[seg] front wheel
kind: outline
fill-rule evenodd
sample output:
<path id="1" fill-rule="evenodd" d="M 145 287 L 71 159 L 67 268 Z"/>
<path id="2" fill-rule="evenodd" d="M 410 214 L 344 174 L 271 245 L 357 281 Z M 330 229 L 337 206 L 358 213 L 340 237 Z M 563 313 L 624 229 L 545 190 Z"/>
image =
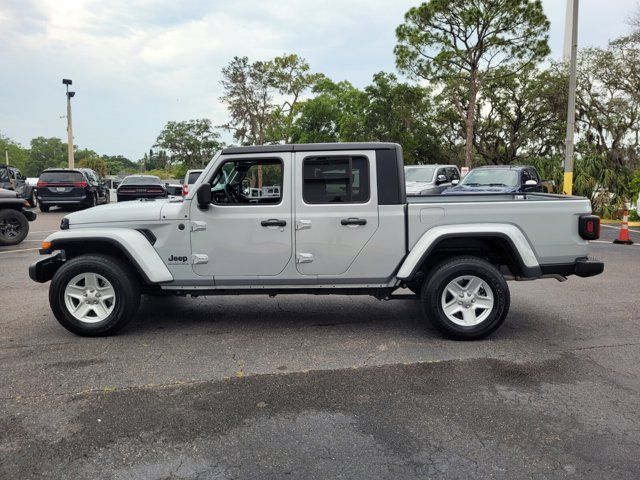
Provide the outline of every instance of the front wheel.
<path id="1" fill-rule="evenodd" d="M 140 285 L 134 271 L 120 259 L 106 255 L 96 254 L 80 255 L 64 263 L 55 274 L 51 282 L 49 293 L 49 302 L 55 317 L 63 327 L 80 336 L 104 336 L 114 334 L 126 325 L 136 313 L 140 302 Z"/>
<path id="2" fill-rule="evenodd" d="M 424 313 L 436 328 L 445 336 L 462 340 L 476 340 L 486 337 L 500 327 L 507 315 L 510 303 L 510 295 L 507 283 L 498 269 L 485 260 L 474 257 L 458 257 L 445 261 L 434 269 L 424 283 L 421 294 Z"/>
<path id="3" fill-rule="evenodd" d="M 30 196 L 28 200 L 29 205 L 31 208 L 35 208 L 37 205 L 37 198 L 36 191 L 34 190 L 32 190 Z"/>

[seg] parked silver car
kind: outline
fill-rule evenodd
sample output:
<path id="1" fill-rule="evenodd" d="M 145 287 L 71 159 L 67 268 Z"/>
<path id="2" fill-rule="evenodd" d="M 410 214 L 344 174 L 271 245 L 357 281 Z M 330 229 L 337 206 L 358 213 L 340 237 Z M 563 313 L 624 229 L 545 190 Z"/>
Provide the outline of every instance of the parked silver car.
<path id="1" fill-rule="evenodd" d="M 405 166 L 405 172 L 406 194 L 409 196 L 414 196 L 435 194 L 439 194 L 445 189 L 453 185 L 457 185 L 460 179 L 460 173 L 458 169 L 455 165 L 416 165 L 414 166 Z"/>

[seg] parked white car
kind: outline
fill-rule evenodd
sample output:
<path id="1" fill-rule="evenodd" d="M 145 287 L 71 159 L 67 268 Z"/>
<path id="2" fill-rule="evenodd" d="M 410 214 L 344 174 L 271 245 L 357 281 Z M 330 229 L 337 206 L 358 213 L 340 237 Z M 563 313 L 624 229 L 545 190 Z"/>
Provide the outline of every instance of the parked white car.
<path id="1" fill-rule="evenodd" d="M 406 195 L 413 196 L 439 194 L 445 189 L 451 186 L 457 185 L 460 180 L 460 173 L 457 166 L 453 165 L 416 165 L 412 166 L 405 166 Z"/>

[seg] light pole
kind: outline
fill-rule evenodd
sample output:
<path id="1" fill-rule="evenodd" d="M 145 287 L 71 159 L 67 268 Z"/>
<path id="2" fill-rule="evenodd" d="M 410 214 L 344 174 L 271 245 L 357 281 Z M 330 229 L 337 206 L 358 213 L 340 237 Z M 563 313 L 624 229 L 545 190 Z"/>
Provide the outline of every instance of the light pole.
<path id="1" fill-rule="evenodd" d="M 71 101 L 75 94 L 75 92 L 69 90 L 69 85 L 72 85 L 72 80 L 68 79 L 63 79 L 62 82 L 66 87 L 67 107 L 67 123 L 68 145 L 68 168 L 74 168 L 74 154 L 72 122 Z"/>
<path id="2" fill-rule="evenodd" d="M 570 46 L 565 43 L 565 61 L 567 53 L 569 53 L 569 84 L 568 99 L 567 120 L 566 141 L 564 167 L 564 172 L 563 193 L 567 195 L 572 195 L 573 177 L 574 133 L 575 129 L 575 107 L 576 87 L 577 41 L 578 19 L 578 8 L 579 0 L 567 0 L 567 16 L 566 27 L 570 29 L 570 33 L 565 31 L 565 42 L 571 41 Z"/>

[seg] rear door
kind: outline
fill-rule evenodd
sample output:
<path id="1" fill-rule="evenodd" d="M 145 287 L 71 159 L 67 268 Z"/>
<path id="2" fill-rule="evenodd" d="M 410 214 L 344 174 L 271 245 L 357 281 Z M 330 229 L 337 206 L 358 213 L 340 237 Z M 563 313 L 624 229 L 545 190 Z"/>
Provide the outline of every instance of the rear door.
<path id="1" fill-rule="evenodd" d="M 378 225 L 377 186 L 375 180 L 376 176 L 375 151 L 359 151 L 334 153 L 326 152 L 295 152 L 295 246 L 297 271 L 302 275 L 337 276 L 345 273 L 376 230 Z"/>

